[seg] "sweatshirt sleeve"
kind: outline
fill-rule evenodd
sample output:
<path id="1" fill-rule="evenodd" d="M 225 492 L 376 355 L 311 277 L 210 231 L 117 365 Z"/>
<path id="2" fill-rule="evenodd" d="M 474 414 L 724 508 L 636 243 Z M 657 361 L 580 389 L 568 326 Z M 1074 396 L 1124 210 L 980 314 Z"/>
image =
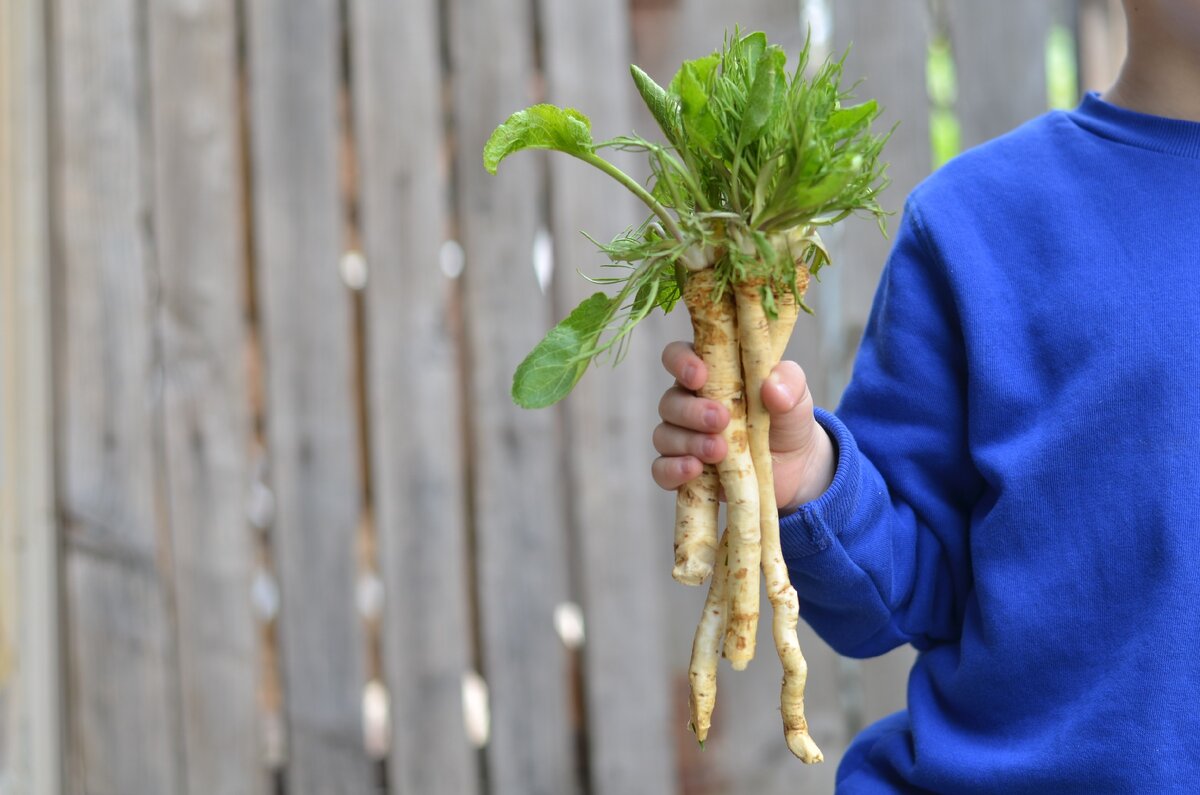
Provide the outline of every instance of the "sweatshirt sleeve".
<path id="1" fill-rule="evenodd" d="M 985 488 L 968 448 L 966 355 L 949 273 L 928 243 L 914 199 L 910 200 L 879 285 L 849 386 L 835 415 L 818 409 L 815 416 L 833 440 L 837 458 L 834 481 L 822 496 L 780 519 L 783 553 L 806 620 L 839 653 L 861 657 L 878 655 L 907 642 L 921 649 L 959 638 L 966 597 L 972 582 L 968 549 L 970 514 Z"/>

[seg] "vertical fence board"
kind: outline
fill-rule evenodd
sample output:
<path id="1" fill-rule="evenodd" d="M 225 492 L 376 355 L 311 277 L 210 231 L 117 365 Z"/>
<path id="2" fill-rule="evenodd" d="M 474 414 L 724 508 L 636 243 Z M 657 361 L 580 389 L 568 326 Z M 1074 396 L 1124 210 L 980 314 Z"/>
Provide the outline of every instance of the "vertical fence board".
<path id="1" fill-rule="evenodd" d="M 249 601 L 253 546 L 243 507 L 250 478 L 248 455 L 250 441 L 249 398 L 242 357 L 245 333 L 242 316 L 244 272 L 240 165 L 236 90 L 235 14 L 232 0 L 208 0 L 200 3 L 176 0 L 149 4 L 150 57 L 148 63 L 153 124 L 155 225 L 159 279 L 159 315 L 164 373 L 163 391 L 167 490 L 174 566 L 183 741 L 187 793 L 264 793 L 265 773 L 258 761 L 255 687 L 255 629 Z"/>
<path id="2" fill-rule="evenodd" d="M 834 10 L 834 53 L 840 53 L 851 41 L 854 45 L 845 71 L 850 80 L 866 79 L 858 92 L 863 97 L 875 97 L 886 110 L 878 128 L 885 130 L 894 122 L 900 123 L 884 151 L 892 184 L 882 195 L 882 205 L 895 213 L 889 220 L 889 228 L 894 234 L 906 195 L 929 172 L 931 159 L 925 73 L 928 36 L 927 4 L 919 0 L 906 0 L 882 5 L 866 0 L 838 0 Z M 838 263 L 829 275 L 839 280 L 842 322 L 841 337 L 831 348 L 832 359 L 827 365 L 837 373 L 836 397 L 848 379 L 878 279 L 891 244 L 880 236 L 873 220 L 854 219 L 847 221 L 842 232 Z M 905 646 L 882 657 L 862 662 L 862 714 L 851 716 L 853 724 L 871 721 L 905 706 L 906 681 L 915 653 Z M 847 662 L 847 669 L 853 672 L 857 663 Z"/>
<path id="3" fill-rule="evenodd" d="M 1005 3 L 948 3 L 947 8 L 958 86 L 956 109 L 960 124 L 963 148 L 969 148 L 1002 134 L 1047 110 L 1046 69 L 1045 49 L 1055 4 L 1044 0 L 1011 0 Z"/>
<path id="4" fill-rule="evenodd" d="M 626 363 L 614 372 L 590 372 L 565 402 L 570 504 L 587 631 L 584 664 L 591 791 L 599 795 L 645 792 L 665 793 L 677 791 L 670 722 L 671 694 L 662 638 L 664 617 L 661 581 L 668 576 L 667 540 L 670 528 L 653 524 L 652 483 L 645 467 L 657 398 L 649 375 L 659 356 L 637 335 Z M 542 41 L 550 102 L 579 108 L 591 116 L 601 138 L 629 131 L 633 98 L 628 71 L 628 20 L 624 0 L 600 0 L 586 4 L 542 3 Z M 609 178 L 561 155 L 550 157 L 550 209 L 556 261 L 562 265 L 553 275 L 560 316 L 597 289 L 574 272 L 577 268 L 596 275 L 604 258 L 579 231 L 587 228 L 603 240 L 638 222 L 648 211 Z"/>
<path id="5" fill-rule="evenodd" d="M 359 144 L 362 226 L 370 277 L 367 292 L 367 342 L 375 511 L 387 597 L 383 627 L 385 668 L 393 719 L 389 785 L 394 793 L 474 794 L 479 788 L 476 754 L 468 745 L 463 723 L 462 678 L 467 667 L 470 637 L 465 540 L 465 499 L 459 418 L 459 377 L 451 310 L 453 283 L 439 270 L 438 251 L 445 223 L 446 178 L 441 163 L 443 142 L 436 4 L 430 0 L 401 5 L 358 0 L 351 6 L 355 132 Z"/>
<path id="6" fill-rule="evenodd" d="M 578 790 L 566 651 L 553 626 L 553 608 L 567 599 L 564 491 L 554 411 L 523 411 L 510 403 L 509 392 L 513 369 L 547 329 L 549 317 L 530 263 L 536 219 L 539 161 L 528 153 L 503 165 L 495 178 L 483 170 L 480 152 L 491 130 L 510 113 L 530 103 L 534 45 L 528 7 L 495 0 L 455 0 L 449 11 L 455 123 L 458 225 L 465 252 L 464 312 L 467 331 L 472 497 L 483 662 L 490 695 L 491 736 L 487 751 L 487 774 L 492 795 L 568 795 Z"/>
<path id="7" fill-rule="evenodd" d="M 22 2 L 0 0 L 0 794 L 61 793 L 59 618 L 57 531 L 54 515 L 49 271 L 45 37 L 43 9 Z"/>
<path id="8" fill-rule="evenodd" d="M 360 700 L 365 669 L 363 635 L 354 603 L 354 542 L 361 506 L 349 296 L 336 269 L 342 249 L 338 178 L 337 87 L 339 23 L 335 0 L 257 0 L 248 4 L 250 35 L 251 122 L 256 264 L 265 341 L 269 462 L 277 507 L 272 539 L 281 587 L 280 634 L 288 727 L 287 778 L 289 795 L 369 792 L 373 773 L 362 742 Z"/>
<path id="9" fill-rule="evenodd" d="M 144 169 L 147 152 L 136 3 L 62 0 L 54 6 L 55 91 L 54 130 L 56 161 L 54 195 L 58 346 L 56 376 L 60 510 L 65 527 L 65 595 L 68 612 L 71 792 L 178 792 L 183 778 L 175 687 L 169 573 L 161 499 L 161 438 L 154 427 L 161 408 L 153 326 L 156 300 L 146 223 L 149 210 Z"/>

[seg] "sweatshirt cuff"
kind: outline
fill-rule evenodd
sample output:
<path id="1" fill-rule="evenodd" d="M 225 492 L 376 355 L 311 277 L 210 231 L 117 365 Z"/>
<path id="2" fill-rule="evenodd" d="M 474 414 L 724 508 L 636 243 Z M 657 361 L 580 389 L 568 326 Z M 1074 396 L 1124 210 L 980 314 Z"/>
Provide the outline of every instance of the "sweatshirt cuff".
<path id="1" fill-rule="evenodd" d="M 780 516 L 780 540 L 785 561 L 798 559 L 823 551 L 849 522 L 854 511 L 861 480 L 861 469 L 859 452 L 852 434 L 835 415 L 820 408 L 814 408 L 815 419 L 831 437 L 837 462 L 832 484 L 816 499 L 800 506 L 793 512 Z"/>

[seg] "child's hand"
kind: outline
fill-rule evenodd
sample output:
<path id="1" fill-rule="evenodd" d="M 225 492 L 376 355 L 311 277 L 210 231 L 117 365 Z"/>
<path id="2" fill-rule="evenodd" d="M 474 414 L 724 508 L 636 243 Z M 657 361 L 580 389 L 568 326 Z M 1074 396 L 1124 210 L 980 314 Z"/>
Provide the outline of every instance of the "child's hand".
<path id="1" fill-rule="evenodd" d="M 701 474 L 702 463 L 719 463 L 726 453 L 726 445 L 720 434 L 729 421 L 729 412 L 718 403 L 698 397 L 695 393 L 707 380 L 706 367 L 688 342 L 673 342 L 666 346 L 662 355 L 663 366 L 676 380 L 676 384 L 665 392 L 660 402 L 659 413 L 663 421 L 653 431 L 653 444 L 660 456 L 652 465 L 652 474 L 656 483 L 665 490 L 673 490 Z M 762 399 L 771 416 L 770 445 L 773 457 L 776 498 L 780 513 L 786 512 L 819 496 L 832 482 L 835 465 L 833 446 L 827 434 L 814 419 L 812 398 L 803 371 L 795 362 L 783 361 L 774 368 L 762 391 Z"/>

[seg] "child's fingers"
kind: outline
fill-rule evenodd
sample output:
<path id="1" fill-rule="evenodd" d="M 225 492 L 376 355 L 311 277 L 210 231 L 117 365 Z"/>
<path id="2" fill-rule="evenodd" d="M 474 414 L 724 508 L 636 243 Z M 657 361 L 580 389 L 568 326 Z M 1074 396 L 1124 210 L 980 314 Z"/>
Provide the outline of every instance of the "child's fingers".
<path id="1" fill-rule="evenodd" d="M 659 414 L 664 422 L 689 430 L 704 433 L 718 433 L 728 424 L 729 418 L 728 411 L 718 402 L 699 398 L 679 385 L 667 390 L 660 401 Z"/>
<path id="2" fill-rule="evenodd" d="M 685 388 L 694 391 L 702 387 L 707 378 L 707 371 L 704 363 L 695 352 L 691 343 L 676 341 L 668 344 L 664 349 L 662 355 L 662 362 L 666 370 Z"/>
<path id="3" fill-rule="evenodd" d="M 698 433 L 667 423 L 661 423 L 654 430 L 652 440 L 656 451 L 664 456 L 678 456 L 691 455 L 707 463 L 717 463 L 723 459 L 726 449 L 726 444 L 720 436 Z"/>
<path id="4" fill-rule="evenodd" d="M 671 491 L 676 490 L 685 483 L 695 478 L 701 473 L 703 465 L 698 459 L 692 456 L 663 456 L 658 458 L 652 463 L 651 470 L 652 476 L 656 484 L 662 489 Z"/>
<path id="5" fill-rule="evenodd" d="M 772 371 L 762 388 L 763 403 L 771 415 L 770 446 L 773 453 L 787 453 L 805 449 L 810 443 L 813 432 L 814 421 L 812 400 L 803 371 L 794 361 L 781 361 Z"/>

